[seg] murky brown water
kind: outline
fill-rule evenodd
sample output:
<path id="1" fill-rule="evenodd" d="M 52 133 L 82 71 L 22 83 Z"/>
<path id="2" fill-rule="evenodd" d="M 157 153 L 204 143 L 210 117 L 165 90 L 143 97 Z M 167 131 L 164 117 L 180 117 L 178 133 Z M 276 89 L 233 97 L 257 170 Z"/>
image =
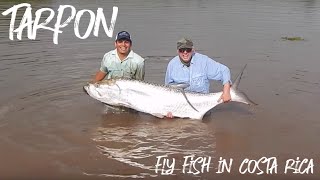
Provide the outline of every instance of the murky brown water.
<path id="1" fill-rule="evenodd" d="M 56 13 L 59 5 L 70 4 L 78 10 L 91 9 L 94 13 L 99 6 L 103 8 L 108 20 L 112 13 L 112 6 L 119 6 L 119 11 L 115 31 L 128 30 L 134 38 L 134 50 L 147 59 L 146 68 L 146 81 L 163 84 L 166 64 L 176 52 L 174 43 L 185 34 L 193 39 L 197 50 L 229 66 L 234 78 L 244 64 L 248 64 L 240 88 L 260 105 L 253 108 L 241 104 L 231 103 L 216 107 L 201 121 L 174 119 L 176 120 L 159 119 L 145 114 L 128 111 L 107 110 L 106 106 L 84 94 L 81 88 L 95 73 L 105 52 L 113 49 L 113 41 L 100 31 L 99 37 L 91 36 L 84 40 L 78 39 L 73 33 L 73 20 L 59 35 L 59 45 L 53 45 L 52 31 L 38 30 L 36 40 L 28 40 L 25 30 L 21 41 L 9 39 L 9 31 L 10 16 L 0 16 L 0 161 L 0 179 L 121 179 L 125 178 L 154 179 L 237 179 L 241 178 L 252 179 L 270 178 L 295 179 L 320 178 L 319 140 L 320 134 L 320 124 L 318 115 L 320 98 L 320 52 L 320 0 L 278 0 L 262 1 L 240 0 L 202 0 L 146 1 L 142 0 L 130 1 L 84 1 L 47 1 L 26 1 L 32 5 L 33 14 L 36 9 L 47 7 L 54 9 Z M 248 173 L 241 175 L 238 170 L 239 164 L 246 158 L 257 160 L 263 157 L 277 157 L 279 167 L 277 172 L 267 176 L 265 168 L 263 176 Z M 211 157 L 210 171 L 195 175 L 181 172 L 184 157 L 190 155 L 201 157 Z M 290 173 L 284 174 L 285 163 L 288 158 L 310 159 L 314 160 L 313 174 L 302 175 Z M 165 155 L 177 161 L 173 175 L 165 176 L 155 172 L 157 157 Z M 233 158 L 234 162 L 230 173 L 216 174 L 219 157 Z M 0 13 L 21 1 L 0 1 Z M 305 41 L 284 41 L 280 37 L 296 37 L 303 37 Z M 212 91 L 220 91 L 220 85 L 214 84 Z M 85 27 L 87 22 L 85 16 L 80 27 Z M 23 11 L 17 17 L 21 19 Z"/>

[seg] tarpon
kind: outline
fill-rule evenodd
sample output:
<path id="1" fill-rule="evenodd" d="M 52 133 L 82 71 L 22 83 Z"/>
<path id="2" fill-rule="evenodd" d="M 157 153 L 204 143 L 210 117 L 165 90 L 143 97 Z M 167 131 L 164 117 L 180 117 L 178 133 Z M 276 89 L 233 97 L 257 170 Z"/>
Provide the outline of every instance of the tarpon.
<path id="1" fill-rule="evenodd" d="M 95 83 L 89 83 L 83 87 L 86 93 L 95 99 L 112 106 L 122 106 L 153 115 L 157 117 L 162 118 L 166 116 L 169 111 L 175 117 L 197 119 L 202 119 L 205 114 L 210 110 L 223 102 L 218 100 L 221 96 L 223 92 L 209 93 L 207 94 L 191 92 L 184 92 L 185 85 L 177 85 L 173 86 L 167 85 L 161 85 L 137 80 L 118 78 L 120 79 L 111 79 L 105 80 Z M 244 93 L 239 91 L 238 88 L 245 66 L 235 80 L 230 90 L 231 96 L 231 101 L 244 103 L 250 105 L 255 104 Z"/>

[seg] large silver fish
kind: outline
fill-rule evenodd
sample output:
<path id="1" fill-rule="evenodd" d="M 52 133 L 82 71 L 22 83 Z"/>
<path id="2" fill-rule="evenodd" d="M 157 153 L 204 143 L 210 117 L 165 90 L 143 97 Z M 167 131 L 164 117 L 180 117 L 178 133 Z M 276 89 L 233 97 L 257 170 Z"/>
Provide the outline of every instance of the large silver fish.
<path id="1" fill-rule="evenodd" d="M 88 83 L 84 88 L 85 92 L 93 98 L 109 105 L 118 106 L 122 106 L 153 115 L 157 117 L 162 118 L 167 115 L 168 112 L 172 112 L 173 116 L 182 118 L 201 119 L 212 108 L 222 103 L 217 101 L 221 96 L 222 92 L 212 93 L 206 94 L 190 92 L 184 92 L 185 85 L 168 86 L 149 83 L 142 81 L 126 79 L 110 79 L 95 83 Z M 248 99 L 248 97 L 237 89 L 241 79 L 245 66 L 234 82 L 231 88 L 231 101 L 241 102 L 249 105 L 255 103 Z"/>

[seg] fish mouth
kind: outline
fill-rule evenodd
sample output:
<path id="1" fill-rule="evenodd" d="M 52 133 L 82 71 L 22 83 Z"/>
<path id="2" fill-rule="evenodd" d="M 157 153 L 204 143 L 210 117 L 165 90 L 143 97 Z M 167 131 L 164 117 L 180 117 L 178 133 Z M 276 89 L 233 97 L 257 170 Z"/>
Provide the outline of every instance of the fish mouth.
<path id="1" fill-rule="evenodd" d="M 88 85 L 84 85 L 86 86 L 83 86 L 83 91 L 88 95 L 89 95 L 88 92 L 88 87 L 89 89 Z"/>

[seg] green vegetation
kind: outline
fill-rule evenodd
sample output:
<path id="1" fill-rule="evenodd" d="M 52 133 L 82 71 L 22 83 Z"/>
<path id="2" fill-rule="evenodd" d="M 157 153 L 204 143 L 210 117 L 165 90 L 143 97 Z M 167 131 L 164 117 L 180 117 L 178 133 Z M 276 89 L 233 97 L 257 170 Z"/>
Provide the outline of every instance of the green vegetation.
<path id="1" fill-rule="evenodd" d="M 305 40 L 301 37 L 281 37 L 282 40 L 295 41 L 302 41 Z"/>

